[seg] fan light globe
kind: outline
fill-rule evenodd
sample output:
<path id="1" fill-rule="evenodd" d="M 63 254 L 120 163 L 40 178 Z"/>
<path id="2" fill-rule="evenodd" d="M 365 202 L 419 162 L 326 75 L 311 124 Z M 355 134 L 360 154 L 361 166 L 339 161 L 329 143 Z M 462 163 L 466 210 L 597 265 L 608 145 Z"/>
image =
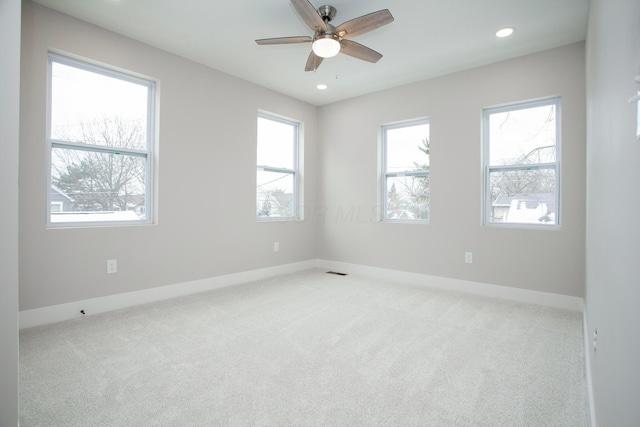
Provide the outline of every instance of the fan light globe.
<path id="1" fill-rule="evenodd" d="M 329 58 L 334 56 L 338 54 L 340 50 L 340 43 L 336 40 L 330 35 L 324 35 L 314 41 L 312 45 L 312 49 L 315 54 L 320 57 L 325 58 Z"/>

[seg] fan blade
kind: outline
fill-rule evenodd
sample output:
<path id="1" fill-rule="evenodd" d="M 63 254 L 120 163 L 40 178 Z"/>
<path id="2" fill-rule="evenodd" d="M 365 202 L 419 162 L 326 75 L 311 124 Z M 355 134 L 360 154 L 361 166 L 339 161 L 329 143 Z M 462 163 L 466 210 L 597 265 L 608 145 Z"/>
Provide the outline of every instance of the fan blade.
<path id="1" fill-rule="evenodd" d="M 291 44 L 312 42 L 312 37 L 308 36 L 296 36 L 292 37 L 287 37 L 271 38 L 261 39 L 255 40 L 258 45 L 268 45 L 287 44 Z"/>
<path id="2" fill-rule="evenodd" d="M 373 63 L 375 63 L 381 59 L 383 55 L 371 49 L 356 42 L 349 40 L 344 40 L 344 39 L 340 41 L 341 48 L 340 52 L 349 56 L 366 61 Z"/>
<path id="3" fill-rule="evenodd" d="M 318 12 L 311 3 L 307 0 L 289 0 L 297 12 L 304 21 L 314 32 L 320 30 L 324 32 L 329 31 L 326 24 Z"/>
<path id="4" fill-rule="evenodd" d="M 393 17 L 388 9 L 384 9 L 379 11 L 364 15 L 339 25 L 336 29 L 336 33 L 341 37 L 346 37 L 351 38 L 379 28 L 394 21 Z"/>
<path id="5" fill-rule="evenodd" d="M 318 67 L 319 67 L 323 60 L 323 58 L 318 56 L 312 51 L 311 52 L 309 56 L 305 67 L 305 71 L 316 71 Z"/>

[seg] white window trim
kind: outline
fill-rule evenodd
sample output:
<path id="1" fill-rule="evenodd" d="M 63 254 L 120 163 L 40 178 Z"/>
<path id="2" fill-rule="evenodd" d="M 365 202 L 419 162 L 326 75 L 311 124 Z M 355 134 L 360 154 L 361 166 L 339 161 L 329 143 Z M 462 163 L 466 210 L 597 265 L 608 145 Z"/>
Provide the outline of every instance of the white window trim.
<path id="1" fill-rule="evenodd" d="M 49 52 L 47 68 L 47 94 L 46 119 L 47 163 L 46 178 L 47 182 L 46 227 L 53 228 L 106 227 L 155 224 L 156 215 L 155 196 L 155 154 L 156 138 L 155 134 L 156 102 L 156 81 L 145 77 L 138 77 L 132 73 L 116 70 L 107 66 L 95 64 L 83 59 L 78 59 L 54 52 Z M 146 128 L 147 142 L 147 150 L 143 151 L 124 148 L 114 148 L 102 146 L 96 146 L 74 142 L 55 140 L 51 138 L 52 86 L 52 62 L 63 64 L 106 76 L 142 85 L 148 87 Z M 145 203 L 146 219 L 133 221 L 90 221 L 68 222 L 51 222 L 51 165 L 53 148 L 73 149 L 113 154 L 119 154 L 145 158 Z"/>
<path id="2" fill-rule="evenodd" d="M 388 178 L 410 176 L 418 177 L 423 176 L 430 177 L 430 171 L 413 171 L 387 172 L 387 131 L 390 130 L 424 124 L 431 124 L 428 117 L 408 120 L 385 125 L 381 127 L 380 169 L 381 173 L 380 194 L 381 199 L 380 204 L 382 208 L 380 214 L 380 222 L 384 223 L 405 224 L 430 224 L 431 213 L 428 219 L 399 219 L 387 217 L 387 196 L 389 190 L 387 184 Z M 429 203 L 429 212 L 431 207 Z M 429 182 L 429 190 L 431 186 Z"/>
<path id="3" fill-rule="evenodd" d="M 269 112 L 258 112 L 258 118 L 274 121 L 293 126 L 295 130 L 294 134 L 293 161 L 293 169 L 274 167 L 266 165 L 256 165 L 256 172 L 261 171 L 280 173 L 285 173 L 293 175 L 293 183 L 292 216 L 284 217 L 270 217 L 266 216 L 262 217 L 256 215 L 257 222 L 275 222 L 296 221 L 301 220 L 301 210 L 299 204 L 302 198 L 300 192 L 301 184 L 300 182 L 301 178 L 300 167 L 301 163 L 300 158 L 301 149 L 300 147 L 302 123 L 298 121 L 270 113 Z M 257 186 L 256 188 L 256 198 L 257 196 Z"/>
<path id="4" fill-rule="evenodd" d="M 482 225 L 488 227 L 549 230 L 560 230 L 562 222 L 561 196 L 561 155 L 562 151 L 561 136 L 562 132 L 561 105 L 561 96 L 555 96 L 529 101 L 525 101 L 494 107 L 484 108 L 483 113 L 483 217 Z M 490 166 L 490 133 L 489 118 L 490 114 L 534 107 L 556 105 L 556 137 L 555 141 L 556 157 L 556 162 L 521 165 L 504 165 Z M 533 169 L 555 169 L 556 173 L 555 192 L 556 224 L 510 223 L 490 222 L 492 204 L 490 190 L 490 172 L 498 170 L 530 170 Z"/>

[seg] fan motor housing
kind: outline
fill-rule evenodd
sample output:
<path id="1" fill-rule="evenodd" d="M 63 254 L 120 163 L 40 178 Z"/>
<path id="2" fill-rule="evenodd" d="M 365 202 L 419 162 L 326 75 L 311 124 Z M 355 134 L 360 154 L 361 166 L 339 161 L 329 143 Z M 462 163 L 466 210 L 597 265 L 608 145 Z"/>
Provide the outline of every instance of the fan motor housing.
<path id="1" fill-rule="evenodd" d="M 318 8 L 318 12 L 324 21 L 327 22 L 331 21 L 335 16 L 337 12 L 337 11 L 333 6 L 327 5 L 323 5 Z"/>

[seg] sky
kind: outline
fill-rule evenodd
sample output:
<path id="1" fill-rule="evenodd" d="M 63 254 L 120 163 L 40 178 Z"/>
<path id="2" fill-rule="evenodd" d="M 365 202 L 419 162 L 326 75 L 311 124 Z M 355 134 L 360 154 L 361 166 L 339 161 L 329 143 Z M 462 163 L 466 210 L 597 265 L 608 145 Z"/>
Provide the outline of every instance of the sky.
<path id="1" fill-rule="evenodd" d="M 148 87 L 144 85 L 122 80 L 88 71 L 56 62 L 52 63 L 51 135 L 52 139 L 59 139 L 65 135 L 67 130 L 78 131 L 80 123 L 90 123 L 96 120 L 102 120 L 106 117 L 117 117 L 145 121 L 147 117 Z"/>
<path id="2" fill-rule="evenodd" d="M 258 116 L 257 149 L 257 165 L 285 168 L 290 169 L 294 169 L 294 146 L 296 127 L 290 124 L 265 118 Z"/>
<path id="3" fill-rule="evenodd" d="M 429 165 L 429 157 L 418 148 L 423 146 L 422 142 L 425 138 L 430 140 L 429 134 L 430 126 L 428 122 L 418 123 L 420 124 L 398 127 L 392 127 L 386 130 L 387 159 L 386 163 L 387 167 L 387 172 L 410 171 L 415 169 L 414 162 L 423 165 Z"/>
<path id="4" fill-rule="evenodd" d="M 555 109 L 555 105 L 547 105 L 526 109 L 490 114 L 490 165 L 501 165 L 506 164 L 529 153 L 536 148 L 556 144 Z M 546 159 L 550 161 L 555 161 L 555 159 Z"/>

